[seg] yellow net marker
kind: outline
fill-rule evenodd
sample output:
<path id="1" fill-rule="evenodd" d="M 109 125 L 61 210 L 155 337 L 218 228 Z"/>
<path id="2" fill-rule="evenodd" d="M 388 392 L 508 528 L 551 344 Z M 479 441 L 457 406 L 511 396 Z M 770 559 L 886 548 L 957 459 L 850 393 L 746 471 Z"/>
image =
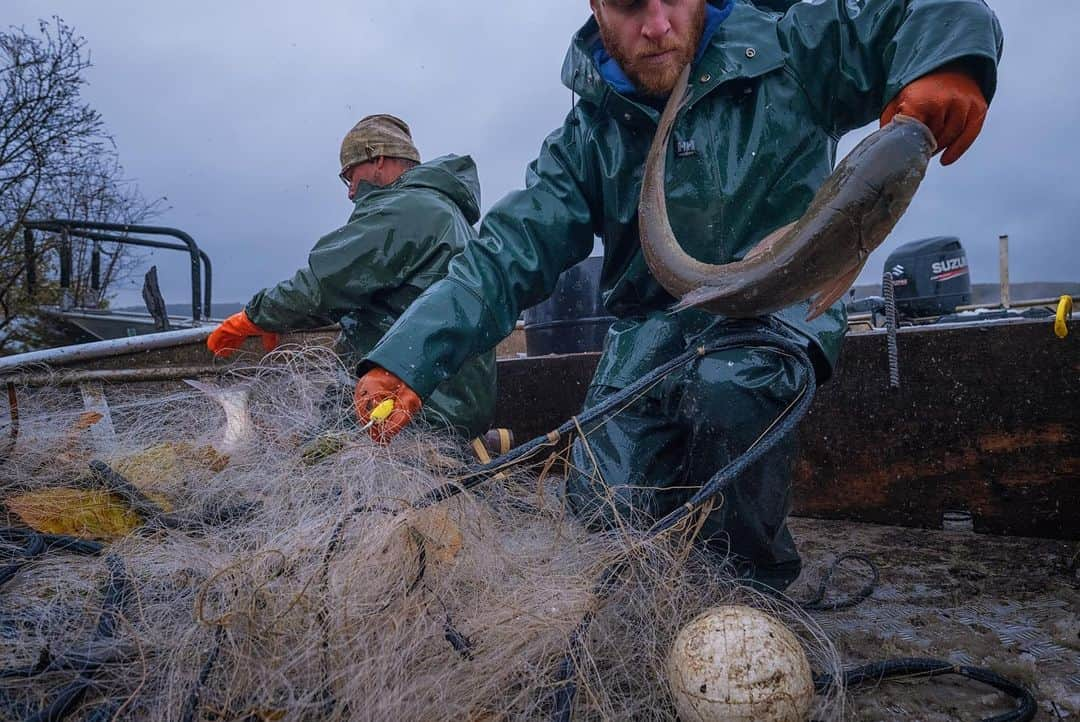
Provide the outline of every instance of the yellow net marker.
<path id="1" fill-rule="evenodd" d="M 390 415 L 396 406 L 392 399 L 387 399 L 376 406 L 371 412 L 370 416 L 371 420 L 378 422 L 385 421 Z"/>
<path id="2" fill-rule="evenodd" d="M 395 402 L 391 399 L 387 399 L 380 403 L 371 411 L 369 421 L 359 428 L 362 431 L 366 431 L 371 428 L 374 424 L 383 422 L 388 418 L 395 408 Z"/>
<path id="3" fill-rule="evenodd" d="M 1058 338 L 1063 339 L 1067 337 L 1068 333 L 1067 321 L 1071 318 L 1073 310 L 1073 300 L 1071 296 L 1067 295 L 1062 295 L 1057 310 L 1054 328 L 1056 334 Z"/>

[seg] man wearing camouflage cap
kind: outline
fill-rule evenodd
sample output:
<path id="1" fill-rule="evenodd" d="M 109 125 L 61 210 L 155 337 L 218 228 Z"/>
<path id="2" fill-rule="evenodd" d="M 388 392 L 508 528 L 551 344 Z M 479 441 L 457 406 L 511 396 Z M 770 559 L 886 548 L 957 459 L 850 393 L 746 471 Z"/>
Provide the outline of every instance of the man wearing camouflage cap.
<path id="1" fill-rule="evenodd" d="M 363 181 L 379 186 L 387 185 L 397 179 L 406 171 L 420 164 L 420 156 L 412 141 L 410 130 L 405 122 L 390 114 L 368 116 L 362 120 L 344 137 L 340 152 L 341 170 L 340 177 L 349 188 L 349 198 L 354 199 L 358 182 Z"/>
<path id="2" fill-rule="evenodd" d="M 476 166 L 469 156 L 447 155 L 422 164 L 407 123 L 391 115 L 372 115 L 361 120 L 343 139 L 340 152 L 340 175 L 355 206 L 346 224 L 320 239 L 309 254 L 308 265 L 290 279 L 255 294 L 244 310 L 225 320 L 210 336 L 206 345 L 218 356 L 231 356 L 248 337 L 260 337 L 267 352 L 277 346 L 279 333 L 340 323 L 338 349 L 350 368 L 369 352 L 412 301 L 447 272 L 448 262 L 476 236 L 473 225 L 479 218 L 479 184 Z M 471 438 L 487 430 L 495 406 L 495 354 L 490 350 L 468 361 L 458 373 L 441 384 L 424 407 L 424 418 L 433 425 Z"/>

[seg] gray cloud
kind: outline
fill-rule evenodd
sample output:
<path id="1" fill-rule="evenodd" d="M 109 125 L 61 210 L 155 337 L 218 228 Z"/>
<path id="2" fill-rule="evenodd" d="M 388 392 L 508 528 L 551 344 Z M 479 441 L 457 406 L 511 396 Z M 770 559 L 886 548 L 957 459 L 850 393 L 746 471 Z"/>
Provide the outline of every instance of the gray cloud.
<path id="1" fill-rule="evenodd" d="M 542 3 L 434 3 L 424 0 L 391 2 L 224 3 L 205 0 L 178 5 L 80 0 L 5 0 L 4 24 L 29 24 L 39 17 L 58 13 L 88 39 L 95 63 L 86 97 L 102 112 L 117 141 L 126 168 L 148 196 L 167 196 L 170 209 L 159 221 L 189 230 L 216 261 L 215 299 L 240 302 L 260 288 L 292 274 L 317 238 L 344 222 L 350 208 L 336 174 L 339 137 L 362 115 L 390 111 L 407 119 L 425 158 L 452 152 L 473 154 L 480 168 L 485 207 L 523 182 L 524 170 L 548 132 L 560 124 L 571 103 L 558 72 L 571 34 L 587 16 L 586 0 L 546 0 Z M 983 136 L 966 157 L 950 169 L 936 166 L 892 238 L 872 258 L 860 281 L 874 282 L 889 251 L 905 241 L 936 234 L 958 234 L 968 248 L 975 281 L 996 278 L 998 233 L 1012 235 L 1014 280 L 1080 280 L 1080 254 L 1075 253 L 1073 233 L 1080 224 L 1080 171 L 1073 127 L 1080 111 L 1075 73 L 1080 64 L 1080 46 L 1074 39 L 1080 8 L 1067 0 L 1031 4 L 1007 0 L 996 5 L 1007 36 L 998 94 Z M 155 255 L 167 300 L 187 301 L 186 267 L 181 256 Z M 851 147 L 865 130 L 844 140 L 842 153 Z M 137 293 L 127 292 L 121 300 L 139 301 Z"/>

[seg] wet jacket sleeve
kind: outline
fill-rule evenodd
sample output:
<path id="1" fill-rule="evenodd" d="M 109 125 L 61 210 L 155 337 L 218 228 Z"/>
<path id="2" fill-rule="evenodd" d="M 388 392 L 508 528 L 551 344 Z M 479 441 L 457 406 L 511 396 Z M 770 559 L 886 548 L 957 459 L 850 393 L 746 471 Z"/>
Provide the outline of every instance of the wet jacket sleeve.
<path id="1" fill-rule="evenodd" d="M 267 330 L 280 332 L 329 325 L 336 322 L 345 314 L 365 307 L 376 294 L 408 283 L 435 270 L 433 257 L 441 253 L 440 238 L 432 236 L 432 229 L 453 229 L 453 220 L 447 204 L 410 193 L 408 203 L 402 201 L 406 196 L 400 193 L 388 201 L 372 205 L 371 209 L 354 213 L 348 224 L 321 239 L 309 254 L 308 267 L 297 272 L 293 278 L 257 293 L 245 308 L 254 324 Z"/>
<path id="2" fill-rule="evenodd" d="M 838 135 L 876 120 L 884 107 L 909 83 L 949 63 L 959 61 L 977 78 L 988 101 L 996 90 L 997 66 L 1004 40 L 999 22 L 984 0 L 823 0 L 813 3 L 797 3 L 781 19 L 778 26 L 780 40 L 788 54 L 788 70 L 797 76 L 812 106 L 818 111 L 822 125 Z"/>
<path id="3" fill-rule="evenodd" d="M 247 305 L 245 311 L 254 324 L 265 330 L 279 333 L 293 330 L 332 325 L 332 321 L 327 315 L 322 299 L 322 295 L 318 280 L 309 267 L 300 270 L 290 279 L 257 293 Z"/>
<path id="4" fill-rule="evenodd" d="M 513 330 L 520 312 L 550 296 L 561 272 L 588 256 L 593 246 L 595 202 L 584 189 L 599 187 L 592 182 L 581 140 L 584 131 L 573 114 L 565 125 L 547 138 L 537 159 L 528 167 L 525 189 L 509 194 L 492 208 L 483 221 L 479 237 L 451 262 L 448 276 L 419 297 L 360 365 L 359 373 L 376 364 L 396 374 L 422 397 L 426 398 L 438 384 L 456 372 L 468 358 L 492 349 Z"/>

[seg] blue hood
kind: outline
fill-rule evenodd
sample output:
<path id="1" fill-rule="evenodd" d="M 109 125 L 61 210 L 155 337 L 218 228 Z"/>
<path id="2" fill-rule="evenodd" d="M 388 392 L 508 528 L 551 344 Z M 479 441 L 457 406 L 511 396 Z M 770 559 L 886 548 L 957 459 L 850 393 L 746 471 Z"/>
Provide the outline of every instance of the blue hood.
<path id="1" fill-rule="evenodd" d="M 599 37 L 591 49 L 594 61 L 603 79 L 615 90 L 623 95 L 632 96 L 636 94 L 637 90 L 618 63 L 607 51 Z M 704 54 L 713 36 L 720 25 L 731 13 L 734 8 L 734 0 L 726 0 L 721 7 L 706 2 L 706 18 L 702 35 L 692 63 L 696 64 Z"/>

